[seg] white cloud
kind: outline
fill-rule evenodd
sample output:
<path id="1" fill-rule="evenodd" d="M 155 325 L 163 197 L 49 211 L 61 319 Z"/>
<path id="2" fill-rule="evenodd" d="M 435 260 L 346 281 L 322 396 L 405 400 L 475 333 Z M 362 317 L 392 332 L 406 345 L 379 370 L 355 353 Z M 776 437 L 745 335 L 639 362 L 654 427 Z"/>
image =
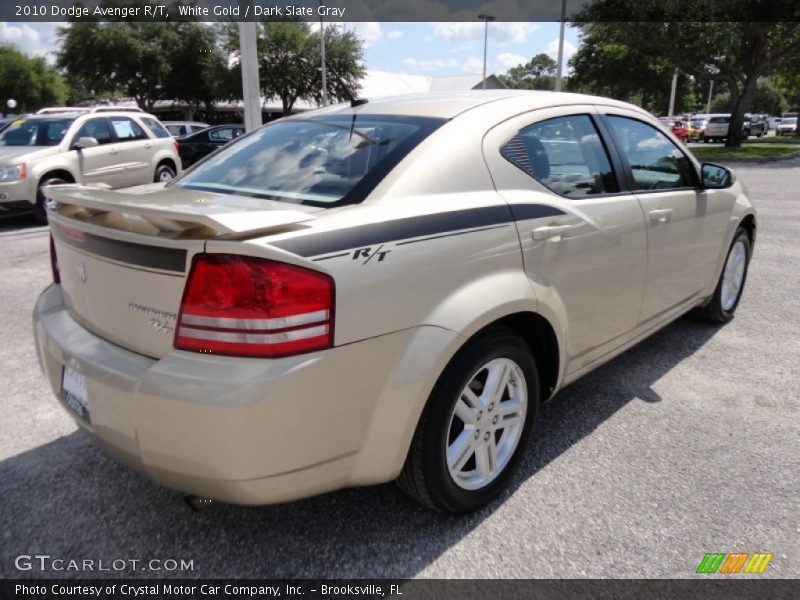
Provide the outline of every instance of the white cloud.
<path id="1" fill-rule="evenodd" d="M 382 28 L 379 22 L 356 22 L 347 24 L 348 28 L 352 30 L 363 43 L 365 49 L 369 48 L 384 37 L 385 32 Z"/>
<path id="2" fill-rule="evenodd" d="M 569 60 L 577 51 L 577 47 L 573 44 L 566 40 L 565 39 L 563 48 L 564 58 L 564 65 L 566 65 Z M 552 58 L 557 59 L 559 39 L 557 38 L 548 43 L 547 48 L 547 52 Z"/>
<path id="3" fill-rule="evenodd" d="M 539 29 L 539 25 L 535 23 L 511 22 L 490 22 L 488 30 L 488 36 L 490 42 L 503 46 L 525 42 L 529 34 Z M 483 39 L 485 26 L 483 22 L 440 22 L 431 24 L 434 35 L 448 41 L 461 42 L 469 42 Z"/>
<path id="4" fill-rule="evenodd" d="M 16 23 L 0 22 L 0 43 L 9 43 L 24 53 L 30 55 L 44 56 L 49 60 L 53 60 L 55 52 L 58 48 L 57 28 L 64 25 L 64 23 Z"/>
<path id="5" fill-rule="evenodd" d="M 529 59 L 522 55 L 511 53 L 500 53 L 496 58 L 497 67 L 501 70 L 506 71 L 518 65 L 527 63 Z"/>
<path id="6" fill-rule="evenodd" d="M 426 72 L 438 71 L 446 69 L 454 69 L 460 66 L 459 61 L 453 58 L 445 59 L 438 58 L 434 59 L 428 59 L 418 60 L 412 57 L 404 59 L 403 64 L 411 70 Z"/>
<path id="7" fill-rule="evenodd" d="M 400 30 L 391 30 L 386 33 L 386 38 L 392 40 L 396 40 L 401 38 L 404 36 L 404 32 Z"/>
<path id="8" fill-rule="evenodd" d="M 482 73 L 483 63 L 482 59 L 477 57 L 472 56 L 469 57 L 461 64 L 460 69 L 462 72 L 469 73 Z"/>

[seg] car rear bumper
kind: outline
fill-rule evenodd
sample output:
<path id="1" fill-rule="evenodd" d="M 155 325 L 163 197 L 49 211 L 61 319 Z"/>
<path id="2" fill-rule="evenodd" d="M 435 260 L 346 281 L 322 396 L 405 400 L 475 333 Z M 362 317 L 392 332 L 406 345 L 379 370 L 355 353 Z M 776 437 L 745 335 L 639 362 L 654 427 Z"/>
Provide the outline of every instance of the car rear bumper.
<path id="1" fill-rule="evenodd" d="M 389 481 L 399 474 L 420 412 L 448 356 L 459 343 L 456 333 L 437 327 L 418 327 L 315 353 L 279 359 L 241 359 L 174 351 L 159 360 L 136 354 L 101 339 L 73 320 L 66 309 L 60 286 L 52 286 L 42 293 L 33 312 L 34 331 L 39 359 L 57 397 L 62 398 L 61 383 L 64 364 L 85 375 L 90 422 L 67 411 L 109 454 L 159 483 L 195 495 L 240 504 L 265 504 L 305 497 L 343 487 Z"/>

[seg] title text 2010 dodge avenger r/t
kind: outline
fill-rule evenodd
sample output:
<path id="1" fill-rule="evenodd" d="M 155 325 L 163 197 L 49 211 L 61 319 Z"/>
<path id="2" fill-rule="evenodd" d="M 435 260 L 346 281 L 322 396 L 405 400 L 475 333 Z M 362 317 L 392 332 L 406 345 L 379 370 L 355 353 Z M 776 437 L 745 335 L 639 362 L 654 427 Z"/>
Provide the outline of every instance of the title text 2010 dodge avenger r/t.
<path id="1" fill-rule="evenodd" d="M 583 95 L 505 91 L 413 96 L 331 107 L 274 122 L 239 139 L 172 182 L 114 191 L 69 184 L 48 188 L 55 284 L 43 292 L 33 312 L 39 357 L 56 395 L 77 421 L 110 454 L 162 484 L 202 497 L 244 504 L 280 502 L 345 487 L 397 480 L 404 491 L 429 506 L 455 513 L 476 509 L 493 499 L 507 483 L 526 446 L 540 404 L 566 385 L 693 308 L 717 324 L 731 319 L 741 296 L 756 232 L 755 214 L 742 185 L 723 167 L 699 164 L 650 114 L 625 103 Z"/>

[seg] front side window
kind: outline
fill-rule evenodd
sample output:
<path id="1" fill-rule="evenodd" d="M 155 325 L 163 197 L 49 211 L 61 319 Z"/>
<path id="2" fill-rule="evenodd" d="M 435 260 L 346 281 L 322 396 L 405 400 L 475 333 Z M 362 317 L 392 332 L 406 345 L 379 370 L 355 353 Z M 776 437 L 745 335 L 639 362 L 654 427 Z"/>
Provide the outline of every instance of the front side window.
<path id="1" fill-rule="evenodd" d="M 73 143 L 77 142 L 82 137 L 88 137 L 95 138 L 100 145 L 107 144 L 112 142 L 112 134 L 106 119 L 102 118 L 97 118 L 86 121 L 75 135 L 73 139 Z"/>
<path id="2" fill-rule="evenodd" d="M 210 131 L 209 134 L 210 139 L 220 141 L 229 141 L 233 139 L 236 135 L 234 128 L 222 128 L 216 130 Z"/>
<path id="3" fill-rule="evenodd" d="M 358 202 L 416 145 L 442 124 L 445 120 L 419 117 L 367 115 L 329 115 L 323 117 L 276 121 L 228 145 L 171 183 L 175 187 L 249 196 L 325 207 Z"/>
<path id="4" fill-rule="evenodd" d="M 149 139 L 143 128 L 131 118 L 123 117 L 113 117 L 109 119 L 119 141 L 123 142 Z"/>
<path id="5" fill-rule="evenodd" d="M 634 119 L 609 115 L 608 120 L 620 147 L 621 152 L 628 162 L 632 171 L 636 190 L 649 190 L 694 187 L 693 167 L 688 157 L 675 146 L 666 135 L 652 126 Z"/>
<path id="6" fill-rule="evenodd" d="M 21 119 L 13 122 L 0 136 L 0 146 L 55 146 L 60 144 L 74 119 L 45 118 L 47 119 Z"/>
<path id="7" fill-rule="evenodd" d="M 593 123 L 587 115 L 574 115 L 545 120 L 523 128 L 501 147 L 501 155 L 517 167 L 555 192 L 570 197 L 582 197 L 620 191 L 607 154 Z"/>

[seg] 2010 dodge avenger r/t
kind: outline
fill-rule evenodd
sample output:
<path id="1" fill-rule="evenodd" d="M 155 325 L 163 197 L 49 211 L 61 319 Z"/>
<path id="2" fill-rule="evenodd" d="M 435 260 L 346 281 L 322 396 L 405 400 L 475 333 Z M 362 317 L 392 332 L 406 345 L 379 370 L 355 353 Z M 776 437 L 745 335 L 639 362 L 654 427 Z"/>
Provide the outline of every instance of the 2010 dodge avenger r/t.
<path id="1" fill-rule="evenodd" d="M 172 182 L 114 191 L 70 184 L 48 187 L 54 283 L 41 294 L 33 314 L 39 358 L 58 399 L 106 451 L 160 483 L 201 497 L 245 504 L 280 502 L 344 487 L 397 480 L 406 493 L 429 506 L 455 513 L 477 509 L 494 498 L 508 481 L 525 448 L 540 405 L 555 392 L 693 308 L 716 324 L 731 319 L 741 296 L 756 233 L 755 214 L 744 189 L 726 168 L 697 162 L 653 117 L 632 105 L 586 95 L 506 91 L 413 96 L 331 107 L 274 122 L 240 138 Z"/>

